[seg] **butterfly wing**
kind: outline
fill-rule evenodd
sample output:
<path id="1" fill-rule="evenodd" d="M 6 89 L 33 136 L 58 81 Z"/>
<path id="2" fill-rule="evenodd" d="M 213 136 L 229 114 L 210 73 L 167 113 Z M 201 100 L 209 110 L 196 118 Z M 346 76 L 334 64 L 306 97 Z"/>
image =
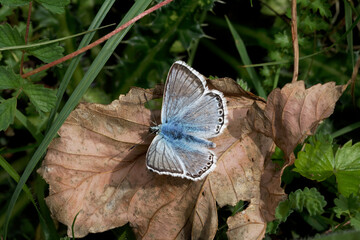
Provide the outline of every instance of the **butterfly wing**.
<path id="1" fill-rule="evenodd" d="M 177 121 L 184 113 L 184 108 L 190 106 L 194 102 L 198 100 L 204 93 L 206 89 L 206 82 L 203 76 L 183 62 L 181 61 L 176 61 L 172 66 L 169 71 L 166 82 L 164 92 L 163 104 L 162 108 L 161 119 L 162 123 L 166 123 L 170 121 Z"/>
<path id="2" fill-rule="evenodd" d="M 162 135 L 156 135 L 148 149 L 146 156 L 147 162 L 147 167 L 152 170 L 160 174 L 166 174 L 174 176 L 182 176 L 184 173 L 184 168 L 180 160 L 176 157 L 176 154 L 173 149 L 170 145 L 170 143 L 165 140 Z"/>
<path id="3" fill-rule="evenodd" d="M 186 133 L 197 135 L 197 137 L 208 138 L 214 137 L 220 134 L 227 124 L 227 111 L 226 100 L 221 92 L 214 90 L 208 90 L 205 79 L 202 75 L 181 61 L 178 61 L 174 63 L 169 72 L 165 87 L 163 104 L 162 109 L 162 123 L 175 122 L 182 125 Z"/>
<path id="4" fill-rule="evenodd" d="M 181 117 L 180 123 L 181 122 L 185 132 L 192 135 L 205 139 L 215 137 L 219 135 L 227 125 L 227 110 L 226 101 L 221 92 L 214 90 L 207 90 L 202 97 L 195 102 L 193 104 Z"/>
<path id="5" fill-rule="evenodd" d="M 159 134 L 154 139 L 150 146 L 146 156 L 147 160 L 147 168 L 159 174 L 163 174 L 168 175 L 185 178 L 195 181 L 203 178 L 211 171 L 215 168 L 216 158 L 213 152 L 204 147 L 195 147 L 190 145 L 186 147 L 179 147 L 174 145 L 167 141 Z"/>
<path id="6" fill-rule="evenodd" d="M 226 101 L 221 92 L 207 89 L 205 78 L 203 76 L 183 62 L 177 61 L 172 66 L 169 72 L 165 86 L 161 118 L 163 126 L 172 127 L 176 133 L 170 133 L 162 132 L 159 126 L 159 132 L 152 142 L 147 153 L 147 167 L 157 173 L 197 180 L 204 178 L 207 174 L 215 168 L 216 160 L 215 154 L 207 148 L 211 142 L 202 139 L 210 138 L 219 135 L 226 125 L 227 120 L 226 118 L 227 112 Z M 177 138 L 176 130 L 181 138 Z M 192 135 L 192 137 L 183 137 L 186 136 Z"/>

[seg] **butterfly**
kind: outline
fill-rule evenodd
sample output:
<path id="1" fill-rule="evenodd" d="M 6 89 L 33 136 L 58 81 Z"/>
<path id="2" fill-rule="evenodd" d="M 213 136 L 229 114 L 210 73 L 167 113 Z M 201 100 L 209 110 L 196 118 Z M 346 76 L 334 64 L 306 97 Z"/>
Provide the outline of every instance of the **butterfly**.
<path id="1" fill-rule="evenodd" d="M 146 164 L 148 169 L 159 174 L 172 175 L 170 176 L 186 178 L 194 181 L 203 179 L 208 174 L 215 168 L 217 159 L 215 153 L 208 148 L 215 148 L 216 144 L 206 139 L 220 135 L 227 125 L 227 111 L 226 100 L 221 92 L 214 90 L 209 90 L 206 84 L 205 77 L 182 61 L 176 61 L 170 68 L 165 85 L 163 99 L 161 114 L 161 124 L 150 128 L 156 135 L 149 147 L 146 156 Z"/>

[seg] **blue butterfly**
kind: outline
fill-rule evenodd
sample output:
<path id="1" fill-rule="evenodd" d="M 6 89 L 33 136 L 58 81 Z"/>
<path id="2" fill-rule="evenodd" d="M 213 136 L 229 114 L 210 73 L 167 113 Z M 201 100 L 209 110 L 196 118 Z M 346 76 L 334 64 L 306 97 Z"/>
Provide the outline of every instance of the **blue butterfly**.
<path id="1" fill-rule="evenodd" d="M 221 92 L 214 90 L 209 90 L 206 84 L 206 80 L 202 75 L 182 61 L 176 61 L 169 70 L 165 86 L 161 115 L 161 120 L 162 124 L 150 128 L 157 134 L 153 140 L 146 154 L 147 163 L 147 168 L 159 174 L 163 174 L 190 179 L 194 181 L 202 179 L 216 167 L 216 155 L 208 148 L 215 148 L 216 144 L 206 139 L 218 136 L 225 129 L 227 122 L 227 113 L 226 100 Z"/>

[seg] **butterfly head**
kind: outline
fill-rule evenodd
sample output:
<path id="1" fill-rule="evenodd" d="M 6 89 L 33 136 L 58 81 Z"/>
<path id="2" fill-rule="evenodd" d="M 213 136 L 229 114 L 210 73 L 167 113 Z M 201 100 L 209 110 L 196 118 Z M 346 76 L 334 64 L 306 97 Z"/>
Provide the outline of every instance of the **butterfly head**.
<path id="1" fill-rule="evenodd" d="M 150 133 L 153 134 L 158 134 L 159 133 L 161 128 L 161 124 L 159 125 L 150 127 L 149 130 Z"/>

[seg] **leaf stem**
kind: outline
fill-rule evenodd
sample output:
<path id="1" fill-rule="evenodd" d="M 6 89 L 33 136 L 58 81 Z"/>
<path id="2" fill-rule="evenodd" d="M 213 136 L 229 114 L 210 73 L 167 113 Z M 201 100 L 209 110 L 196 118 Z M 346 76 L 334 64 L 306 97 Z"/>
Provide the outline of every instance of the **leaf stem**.
<path id="1" fill-rule="evenodd" d="M 113 31 L 92 43 L 78 50 L 59 59 L 48 64 L 42 66 L 34 70 L 22 75 L 23 78 L 26 78 L 30 76 L 45 70 L 56 65 L 66 61 L 77 56 L 94 47 L 102 43 L 121 31 L 128 27 L 139 20 L 145 16 L 158 9 L 165 5 L 166 5 L 173 1 L 174 0 L 166 0 L 154 6 L 143 12 L 129 21 Z"/>

